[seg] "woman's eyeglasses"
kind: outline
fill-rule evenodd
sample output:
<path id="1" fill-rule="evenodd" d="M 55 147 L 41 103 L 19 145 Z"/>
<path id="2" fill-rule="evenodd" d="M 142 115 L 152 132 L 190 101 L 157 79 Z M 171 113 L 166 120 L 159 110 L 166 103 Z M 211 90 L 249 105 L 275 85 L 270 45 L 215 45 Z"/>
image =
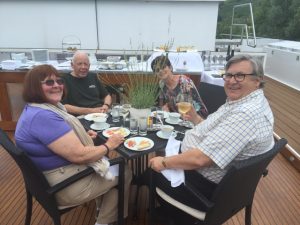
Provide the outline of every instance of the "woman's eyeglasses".
<path id="1" fill-rule="evenodd" d="M 60 78 L 60 79 L 55 80 L 51 79 L 45 80 L 46 81 L 41 81 L 42 84 L 46 84 L 48 86 L 52 86 L 56 83 L 55 82 L 59 85 L 63 85 L 64 84 L 64 80 Z"/>
<path id="2" fill-rule="evenodd" d="M 231 80 L 232 77 L 234 77 L 235 81 L 240 82 L 242 82 L 245 78 L 246 75 L 253 75 L 251 76 L 256 75 L 252 73 L 250 74 L 238 73 L 234 74 L 228 73 L 223 74 L 221 75 L 224 81 L 228 81 Z"/>

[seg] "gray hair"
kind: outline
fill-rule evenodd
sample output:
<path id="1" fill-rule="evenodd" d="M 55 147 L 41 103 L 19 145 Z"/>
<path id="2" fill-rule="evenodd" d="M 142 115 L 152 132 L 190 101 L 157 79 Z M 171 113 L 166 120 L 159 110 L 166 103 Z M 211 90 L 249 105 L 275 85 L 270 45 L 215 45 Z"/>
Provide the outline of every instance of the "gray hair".
<path id="1" fill-rule="evenodd" d="M 224 70 L 227 71 L 230 67 L 233 64 L 238 63 L 244 61 L 249 61 L 252 67 L 252 73 L 259 78 L 260 78 L 260 83 L 259 88 L 263 88 L 265 84 L 264 77 L 264 72 L 262 63 L 256 58 L 252 56 L 245 54 L 240 54 L 233 56 L 227 63 Z"/>
<path id="2" fill-rule="evenodd" d="M 72 58 L 72 62 L 74 62 L 78 59 L 76 58 L 82 57 L 86 57 L 88 60 L 89 62 L 89 58 L 87 53 L 82 51 L 77 50 L 74 54 Z"/>

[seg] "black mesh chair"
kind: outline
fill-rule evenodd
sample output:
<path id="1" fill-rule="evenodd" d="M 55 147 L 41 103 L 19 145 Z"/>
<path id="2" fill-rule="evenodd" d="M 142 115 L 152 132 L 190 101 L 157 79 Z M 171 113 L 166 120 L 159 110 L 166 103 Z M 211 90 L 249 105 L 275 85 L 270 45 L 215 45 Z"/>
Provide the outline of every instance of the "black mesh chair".
<path id="1" fill-rule="evenodd" d="M 251 212 L 253 200 L 256 188 L 261 177 L 267 175 L 266 168 L 279 151 L 287 144 L 287 140 L 281 138 L 270 151 L 246 160 L 238 161 L 231 166 L 226 174 L 219 183 L 210 200 L 204 196 L 190 184 L 187 181 L 185 185 L 187 191 L 190 192 L 205 205 L 206 208 L 204 212 L 185 205 L 168 195 L 160 189 L 154 186 L 151 176 L 151 182 L 149 194 L 150 204 L 150 224 L 153 224 L 154 218 L 155 192 L 164 201 L 182 211 L 185 212 L 185 215 L 190 215 L 196 223 L 193 224 L 210 225 L 222 224 L 242 209 L 245 208 L 245 225 L 251 225 Z"/>
<path id="2" fill-rule="evenodd" d="M 212 84 L 201 82 L 199 86 L 198 91 L 203 101 L 207 108 L 209 114 L 213 113 L 222 105 L 226 102 L 226 99 L 227 97 L 223 86 L 220 86 Z"/>
<path id="3" fill-rule="evenodd" d="M 90 167 L 70 177 L 62 182 L 55 185 L 51 187 L 42 172 L 40 171 L 26 154 L 25 152 L 15 146 L 15 145 L 9 138 L 5 132 L 0 129 L 0 143 L 3 147 L 11 156 L 15 161 L 19 167 L 23 175 L 23 179 L 24 179 L 27 197 L 27 209 L 26 214 L 25 225 L 30 225 L 32 212 L 32 197 L 34 197 L 41 205 L 49 215 L 52 219 L 55 225 L 60 225 L 61 223 L 60 219 L 61 215 L 67 212 L 76 207 L 77 206 L 64 209 L 59 209 L 55 198 L 55 194 L 61 190 L 67 187 L 77 181 L 95 172 L 91 167 Z M 119 172 L 118 197 L 118 224 L 124 224 L 124 159 L 122 158 L 110 159 L 110 165 L 119 164 Z"/>

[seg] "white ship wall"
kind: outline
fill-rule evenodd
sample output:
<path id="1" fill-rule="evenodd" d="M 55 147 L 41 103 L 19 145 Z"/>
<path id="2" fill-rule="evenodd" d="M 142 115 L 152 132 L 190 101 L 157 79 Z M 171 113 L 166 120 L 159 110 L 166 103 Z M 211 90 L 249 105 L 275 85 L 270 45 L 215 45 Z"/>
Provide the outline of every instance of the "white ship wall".
<path id="1" fill-rule="evenodd" d="M 300 42 L 288 41 L 283 41 L 279 42 L 276 42 L 268 45 L 263 48 L 266 52 L 265 73 L 272 78 L 281 82 L 295 89 L 300 90 Z"/>

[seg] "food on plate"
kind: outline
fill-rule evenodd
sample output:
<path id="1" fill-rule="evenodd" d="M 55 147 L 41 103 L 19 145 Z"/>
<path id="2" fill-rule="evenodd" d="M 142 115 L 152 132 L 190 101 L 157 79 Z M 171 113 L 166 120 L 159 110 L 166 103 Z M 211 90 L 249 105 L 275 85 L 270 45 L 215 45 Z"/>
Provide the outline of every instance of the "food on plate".
<path id="1" fill-rule="evenodd" d="M 138 151 L 139 150 L 144 149 L 152 145 L 151 144 L 149 141 L 150 140 L 143 139 L 142 142 L 141 140 L 137 146 Z"/>
<path id="2" fill-rule="evenodd" d="M 105 131 L 108 136 L 110 136 L 114 134 L 119 134 L 123 136 L 127 136 L 128 132 L 127 134 L 127 130 L 121 127 L 119 128 L 112 129 Z"/>
<path id="3" fill-rule="evenodd" d="M 136 141 L 132 139 L 128 140 L 127 143 L 128 147 L 132 148 L 133 147 L 136 145 Z"/>

